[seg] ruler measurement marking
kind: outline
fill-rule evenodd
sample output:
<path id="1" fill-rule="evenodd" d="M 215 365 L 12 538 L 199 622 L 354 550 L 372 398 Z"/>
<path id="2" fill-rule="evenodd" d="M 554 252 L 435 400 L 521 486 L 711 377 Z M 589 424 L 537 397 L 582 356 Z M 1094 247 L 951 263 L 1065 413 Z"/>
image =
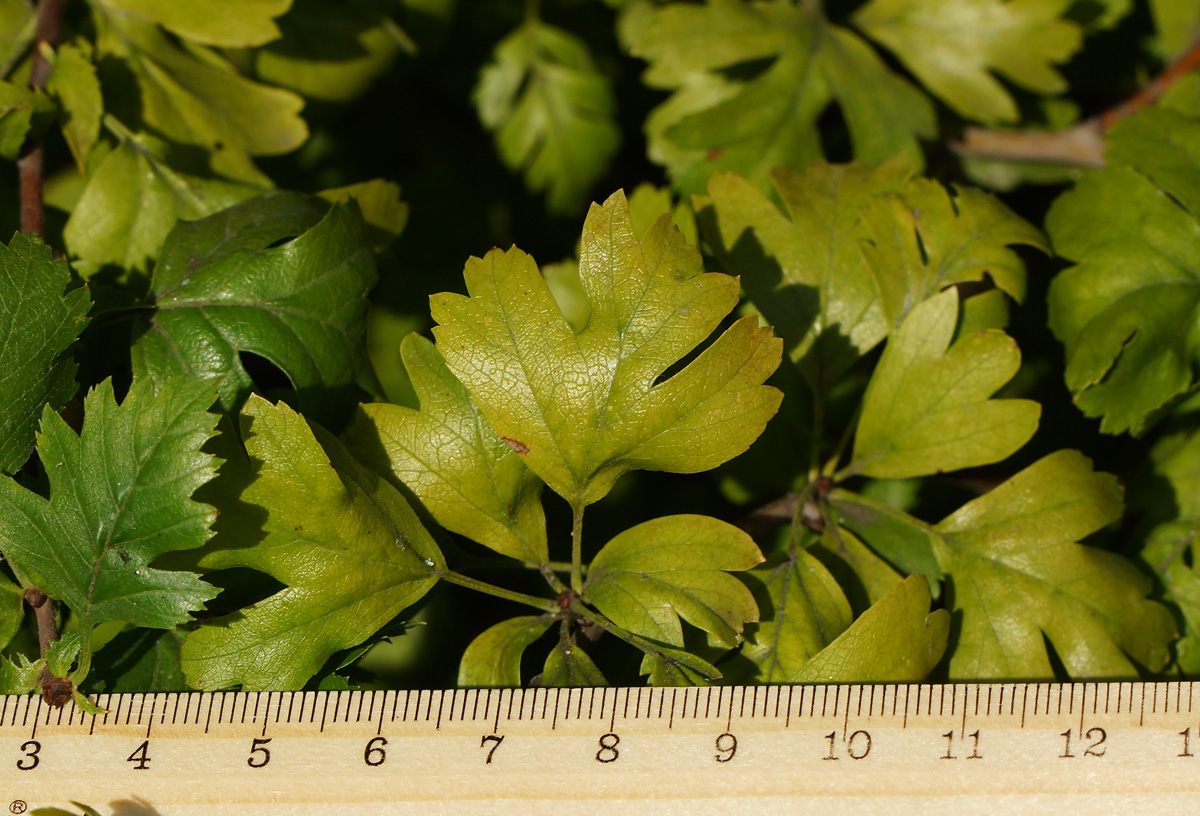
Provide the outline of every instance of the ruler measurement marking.
<path id="1" fill-rule="evenodd" d="M 440 726 L 442 718 L 443 707 L 445 699 L 445 693 L 439 695 L 439 703 L 435 726 L 435 730 L 440 730 Z M 432 707 L 432 697 L 429 705 Z"/>
<path id="2" fill-rule="evenodd" d="M 1085 683 L 1082 690 L 1082 696 L 1079 714 L 1079 731 L 1080 737 L 1082 740 L 1084 733 L 1084 723 L 1086 708 L 1087 687 Z M 1073 705 L 1075 686 L 1071 685 L 1071 701 Z"/>
<path id="3" fill-rule="evenodd" d="M 561 691 L 561 688 L 555 688 L 555 703 L 553 712 L 553 716 L 551 728 L 552 731 L 556 729 Z"/>
<path id="4" fill-rule="evenodd" d="M 673 728 L 673 723 L 677 690 L 672 688 L 671 702 L 668 723 L 668 728 L 669 730 Z M 664 692 L 663 699 L 665 701 L 666 696 Z M 660 713 L 661 711 L 661 702 L 660 704 Z"/>
<path id="5" fill-rule="evenodd" d="M 36 736 L 38 721 L 37 713 L 35 712 L 33 720 L 33 724 L 30 736 L 30 740 L 35 740 Z M 26 713 L 22 720 L 22 728 L 24 727 L 29 713 L 29 708 L 33 706 L 31 704 L 26 706 Z M 40 711 L 41 700 L 40 695 L 37 699 L 37 703 Z"/>
<path id="6" fill-rule="evenodd" d="M 1144 687 L 1142 690 L 1142 694 L 1139 695 L 1140 699 L 1139 708 L 1139 727 L 1144 726 L 1145 703 L 1145 698 Z"/>
<path id="7" fill-rule="evenodd" d="M 848 722 L 850 711 L 849 691 L 847 692 L 846 709 L 843 721 L 842 737 L 845 741 L 848 731 Z M 839 693 L 835 695 L 834 716 L 836 716 L 840 694 L 840 688 Z"/>
<path id="8" fill-rule="evenodd" d="M 500 708 L 499 699 L 497 701 L 496 709 L 493 722 L 493 734 L 498 734 L 498 723 L 500 715 Z M 492 690 L 489 689 L 487 694 L 488 700 L 488 704 L 490 705 Z M 498 695 L 502 697 L 504 691 L 499 691 Z M 485 717 L 486 715 L 486 706 L 485 708 Z"/>
<path id="9" fill-rule="evenodd" d="M 153 718 L 156 702 L 156 700 L 151 700 L 151 709 L 149 717 L 147 718 L 146 739 L 149 739 L 153 722 Z M 139 708 L 139 726 L 141 719 L 141 711 Z M 61 721 L 61 708 L 60 710 L 59 717 Z M 144 699 L 143 701 L 143 708 L 144 706 Z"/>

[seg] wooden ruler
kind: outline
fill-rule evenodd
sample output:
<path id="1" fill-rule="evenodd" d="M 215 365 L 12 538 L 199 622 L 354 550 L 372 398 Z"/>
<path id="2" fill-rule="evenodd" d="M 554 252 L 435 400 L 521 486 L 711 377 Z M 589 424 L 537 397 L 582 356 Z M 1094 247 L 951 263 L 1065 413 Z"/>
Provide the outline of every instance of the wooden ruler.
<path id="1" fill-rule="evenodd" d="M 1200 814 L 1200 687 L 1187 683 L 1002 684 L 493 690 L 101 695 L 97 702 L 109 713 L 93 717 L 70 705 L 53 710 L 36 697 L 0 697 L 0 815 L 78 802 L 121 816 L 444 813 L 451 814 L 873 814 L 1114 814 Z"/>

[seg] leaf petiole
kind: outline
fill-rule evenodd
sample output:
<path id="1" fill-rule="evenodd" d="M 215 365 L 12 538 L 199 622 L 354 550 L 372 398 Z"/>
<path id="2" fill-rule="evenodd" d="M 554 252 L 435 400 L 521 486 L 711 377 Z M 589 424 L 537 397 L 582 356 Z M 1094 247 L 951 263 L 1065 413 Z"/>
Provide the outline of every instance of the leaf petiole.
<path id="1" fill-rule="evenodd" d="M 450 570 L 438 572 L 438 577 L 448 582 L 489 595 L 533 607 L 547 613 L 557 614 L 562 610 L 554 600 L 530 595 L 505 589 L 461 574 Z"/>

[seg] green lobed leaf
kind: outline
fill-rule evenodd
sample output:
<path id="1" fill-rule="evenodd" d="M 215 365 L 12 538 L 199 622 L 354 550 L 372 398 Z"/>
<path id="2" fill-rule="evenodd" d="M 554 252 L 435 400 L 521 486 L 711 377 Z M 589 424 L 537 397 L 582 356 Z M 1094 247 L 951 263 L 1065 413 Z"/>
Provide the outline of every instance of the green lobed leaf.
<path id="1" fill-rule="evenodd" d="M 192 493 L 214 476 L 216 460 L 199 449 L 212 434 L 218 416 L 208 411 L 216 395 L 214 381 L 162 381 L 157 394 L 151 382 L 136 379 L 119 407 L 108 379 L 92 390 L 85 397 L 83 428 L 78 435 L 48 406 L 43 414 L 37 449 L 49 482 L 49 500 L 4 477 L 0 481 L 0 549 L 27 586 L 35 586 L 66 605 L 79 619 L 83 630 L 105 621 L 122 620 L 141 627 L 170 628 L 187 621 L 217 591 L 192 573 L 152 568 L 150 562 L 166 552 L 200 547 L 210 536 L 209 528 L 216 515 L 212 507 L 192 500 Z"/>
<path id="2" fill-rule="evenodd" d="M 1200 308 L 1200 122 L 1168 108 L 1148 108 L 1116 124 L 1108 134 L 1108 168 L 1088 174 L 1056 200 L 1045 220 L 1057 254 L 1076 263 L 1055 277 L 1049 293 L 1050 326 L 1066 349 L 1066 381 L 1080 409 L 1088 416 L 1102 417 L 1102 432 L 1140 434 L 1152 424 L 1160 410 L 1194 387 L 1200 337 L 1194 329 Z"/>
<path id="3" fill-rule="evenodd" d="M 1193 517 L 1158 525 L 1149 535 L 1141 555 L 1142 561 L 1151 567 L 1164 588 L 1163 599 L 1178 610 L 1183 629 L 1174 645 L 1175 661 L 1180 671 L 1189 676 L 1200 674 L 1200 574 L 1197 570 L 1196 536 L 1200 529 L 1200 523 Z"/>
<path id="4" fill-rule="evenodd" d="M 261 192 L 260 188 L 224 180 L 187 175 L 166 162 L 165 143 L 144 134 L 126 134 L 89 174 L 81 196 L 71 211 L 63 232 L 64 241 L 72 256 L 84 262 L 79 271 L 86 276 L 108 263 L 126 270 L 148 270 L 167 236 L 178 220 L 192 220 L 211 215 Z"/>
<path id="5" fill-rule="evenodd" d="M 896 585 L 866 611 L 832 643 L 806 663 L 791 682 L 802 683 L 889 683 L 920 682 L 939 663 L 946 648 L 950 626 L 950 614 L 944 609 L 930 611 L 929 585 L 923 576 L 910 576 Z"/>
<path id="6" fill-rule="evenodd" d="M 289 91 L 255 82 L 236 72 L 231 64 L 214 51 L 195 45 L 174 43 L 156 27 L 111 11 L 102 15 L 103 26 L 98 48 L 102 54 L 112 54 L 125 60 L 139 84 L 142 117 L 148 127 L 168 139 L 207 150 L 213 171 L 229 179 L 269 187 L 271 181 L 254 166 L 251 156 L 284 154 L 300 147 L 308 137 L 307 125 L 299 115 L 304 99 Z"/>
<path id="7" fill-rule="evenodd" d="M 863 246 L 863 253 L 877 283 L 881 298 L 881 306 L 891 328 L 896 328 L 914 307 L 954 283 L 989 280 L 1019 303 L 1024 300 L 1026 288 L 1025 264 L 1009 246 L 1019 244 L 1035 247 L 1049 254 L 1049 246 L 1041 231 L 1015 214 L 996 197 L 973 187 L 953 187 L 953 195 L 933 179 L 910 178 L 900 193 L 875 197 L 863 203 L 861 217 L 872 240 Z"/>
<path id="8" fill-rule="evenodd" d="M 521 687 L 521 660 L 526 649 L 543 636 L 554 621 L 551 616 L 524 616 L 503 621 L 490 627 L 475 638 L 467 647 L 460 661 L 457 685 L 461 687 Z"/>
<path id="9" fill-rule="evenodd" d="M 548 210 L 560 213 L 574 211 L 605 171 L 619 144 L 620 133 L 613 118 L 615 102 L 610 80 L 598 70 L 583 39 L 531 17 L 496 46 L 492 61 L 482 70 L 473 97 L 483 125 L 493 132 L 501 158 L 511 169 L 524 171 L 526 187 L 535 192 L 546 192 Z"/>
<path id="10" fill-rule="evenodd" d="M 1013 340 L 999 330 L 989 330 L 965 337 L 950 345 L 958 318 L 958 296 L 952 288 L 916 306 L 892 336 L 867 387 L 855 436 L 854 451 L 846 471 L 881 478 L 908 478 L 993 463 L 1006 458 L 1026 443 L 1037 429 L 1041 406 L 1029 400 L 992 400 L 991 395 L 1012 378 L 1019 366 L 1021 356 Z"/>
<path id="11" fill-rule="evenodd" d="M 26 0 L 0 0 L 0 64 L 11 65 L 24 54 L 36 37 L 36 8 Z"/>
<path id="12" fill-rule="evenodd" d="M 237 48 L 261 45 L 279 37 L 281 33 L 273 20 L 288 11 L 294 0 L 186 0 L 95 0 L 115 12 L 158 24 L 181 37 L 210 45 Z"/>
<path id="13" fill-rule="evenodd" d="M 653 519 L 622 532 L 607 543 L 591 562 L 581 596 L 621 628 L 662 644 L 679 647 L 684 645 L 680 617 L 709 634 L 710 643 L 732 649 L 738 645 L 744 623 L 758 621 L 759 609 L 747 587 L 725 571 L 750 569 L 764 559 L 750 536 L 730 524 L 702 515 L 678 515 Z"/>
<path id="14" fill-rule="evenodd" d="M 36 235 L 17 233 L 7 246 L 0 245 L 0 401 L 5 407 L 0 426 L 0 474 L 13 474 L 25 463 L 33 449 L 35 429 L 45 405 L 54 410 L 61 408 L 76 392 L 74 358 L 68 351 L 88 322 L 89 292 L 86 286 L 63 292 L 70 285 L 71 277 L 66 262 L 53 260 L 51 250 Z"/>
<path id="15" fill-rule="evenodd" d="M 628 205 L 634 230 L 638 234 L 645 234 L 661 214 L 669 214 L 689 245 L 699 246 L 699 239 L 695 214 L 688 201 L 681 199 L 676 202 L 667 187 L 657 187 L 647 182 L 641 182 L 628 197 Z"/>
<path id="16" fill-rule="evenodd" d="M 80 172 L 86 172 L 86 161 L 91 149 L 98 140 L 104 108 L 101 87 L 92 61 L 90 44 L 85 41 L 80 45 L 67 44 L 60 46 L 54 57 L 53 68 L 47 80 L 45 91 L 58 100 L 64 137 Z"/>
<path id="17" fill-rule="evenodd" d="M 377 277 L 365 228 L 355 206 L 333 205 L 295 193 L 276 192 L 247 201 L 199 221 L 179 223 L 167 237 L 152 276 L 151 291 L 156 307 L 148 329 L 133 344 L 134 371 L 157 378 L 183 373 L 193 376 L 221 376 L 220 404 L 225 411 L 236 412 L 254 385 L 239 356 L 246 351 L 262 357 L 281 369 L 297 392 L 300 407 L 311 417 L 334 424 L 343 421 L 363 390 L 374 394 L 378 389 L 365 350 L 366 297 Z"/>
<path id="18" fill-rule="evenodd" d="M 559 642 L 547 656 L 538 685 L 545 687 L 606 687 L 608 683 L 587 652 L 568 639 L 565 626 L 560 628 Z"/>
<path id="19" fill-rule="evenodd" d="M 949 663 L 952 679 L 1053 678 L 1045 641 L 1049 640 L 1066 671 L 1073 678 L 1137 677 L 1135 663 L 1155 672 L 1169 659 L 1168 644 L 1176 634 L 1170 611 L 1145 597 L 1151 588 L 1150 580 L 1120 555 L 1074 543 L 1122 516 L 1121 490 L 1114 476 L 1093 471 L 1089 460 L 1076 451 L 1059 451 L 1043 458 L 983 496 L 968 503 L 935 527 L 942 537 L 935 543 L 939 560 L 950 581 L 953 610 L 962 616 L 962 626 Z"/>
<path id="20" fill-rule="evenodd" d="M 388 69 L 401 51 L 413 51 L 416 47 L 389 15 L 389 7 L 398 5 L 387 0 L 296 0 L 292 9 L 278 21 L 282 37 L 255 52 L 255 75 L 264 81 L 297 91 L 307 98 L 337 102 L 349 101 L 365 93 L 374 79 Z"/>
<path id="21" fill-rule="evenodd" d="M 0 656 L 0 694 L 10 695 L 17 694 L 25 694 L 40 687 L 40 677 L 45 665 L 44 659 L 30 662 L 28 658 L 23 655 L 17 654 L 15 662 L 7 656 Z"/>
<path id="22" fill-rule="evenodd" d="M 356 201 L 371 235 L 372 246 L 377 253 L 382 252 L 401 234 L 408 220 L 408 205 L 400 199 L 400 186 L 381 178 L 321 191 L 316 195 L 329 201 L 347 203 L 352 199 Z"/>
<path id="23" fill-rule="evenodd" d="M 747 449 L 779 406 L 779 392 L 761 384 L 780 362 L 780 342 L 752 316 L 738 321 L 679 372 L 660 382 L 663 372 L 703 341 L 738 302 L 738 282 L 729 276 L 704 273 L 699 253 L 687 244 L 668 218 L 660 218 L 640 241 L 632 230 L 624 195 L 619 192 L 590 210 L 582 236 L 580 276 L 592 309 L 588 325 L 578 334 L 568 325 L 531 258 L 516 248 L 469 260 L 464 272 L 470 296 L 443 293 L 430 299 L 439 351 L 494 428 L 549 486 L 578 508 L 602 498 L 621 474 L 633 468 L 695 473 L 712 468 Z"/>
<path id="24" fill-rule="evenodd" d="M 1149 0 L 1148 5 L 1155 24 L 1157 38 L 1160 42 L 1164 57 L 1175 57 L 1188 49 L 1194 42 L 1195 34 L 1200 28 L 1200 6 L 1191 0 Z"/>
<path id="25" fill-rule="evenodd" d="M 98 693 L 141 693 L 186 691 L 187 687 L 180 663 L 182 633 L 167 631 L 129 628 L 119 634 L 94 654 L 89 678 L 89 690 Z"/>
<path id="26" fill-rule="evenodd" d="M 5 577 L 0 577 L 0 649 L 7 647 L 24 624 L 25 616 L 24 589 Z"/>
<path id="27" fill-rule="evenodd" d="M 223 504 L 216 537 L 198 564 L 204 569 L 250 568 L 269 575 L 285 585 L 284 589 L 251 606 L 205 624 L 187 636 L 182 652 L 182 667 L 190 686 L 204 691 L 239 685 L 246 690 L 301 688 L 335 652 L 357 646 L 422 597 L 436 582 L 444 565 L 441 553 L 395 487 L 356 463 L 336 439 L 283 404 L 273 405 L 254 395 L 242 412 L 242 434 L 250 461 L 234 461 L 229 476 L 221 475 L 242 487 L 237 501 Z"/>
<path id="28" fill-rule="evenodd" d="M 420 403 L 420 410 L 389 404 L 365 404 L 347 435 L 347 444 L 357 457 L 402 489 L 409 489 L 442 527 L 474 540 L 502 554 L 539 564 L 548 560 L 545 519 L 541 501 L 542 481 L 527 468 L 513 448 L 497 435 L 431 342 L 413 333 L 401 343 L 401 355 Z"/>
<path id="29" fill-rule="evenodd" d="M 667 648 L 660 645 L 643 642 L 634 639 L 634 644 L 645 651 L 640 668 L 640 673 L 647 676 L 647 685 L 687 687 L 705 686 L 722 676 L 720 670 L 701 658 L 684 650 Z"/>
<path id="30" fill-rule="evenodd" d="M 848 530 L 838 525 L 827 525 L 822 532 L 821 539 L 810 551 L 821 558 L 847 593 L 853 608 L 864 609 L 877 602 L 901 580 L 902 576 L 889 564 Z"/>
<path id="31" fill-rule="evenodd" d="M 923 574 L 936 587 L 943 576 L 934 551 L 934 542 L 938 535 L 927 525 L 913 517 L 882 502 L 838 488 L 829 493 L 828 501 L 837 511 L 839 524 L 863 540 L 877 553 L 906 574 Z"/>
<path id="32" fill-rule="evenodd" d="M 763 188 L 775 167 L 801 170 L 823 155 L 817 123 L 835 102 L 847 126 L 855 157 L 874 164 L 904 152 L 920 162 L 918 139 L 935 135 L 935 113 L 928 98 L 901 76 L 891 71 L 870 46 L 850 30 L 833 24 L 804 4 L 710 0 L 704 4 L 631 2 L 621 17 L 621 34 L 632 54 L 650 62 L 642 80 L 651 87 L 671 91 L 674 95 L 650 114 L 646 124 L 649 157 L 666 165 L 677 189 L 685 193 L 701 193 L 710 174 L 732 170 Z M 748 78 L 732 78 L 739 71 Z"/>
<path id="33" fill-rule="evenodd" d="M 933 0 L 872 0 L 855 13 L 854 22 L 867 35 L 890 49 L 923 83 L 961 115 L 989 124 L 1018 121 L 1019 115 L 1015 101 L 993 73 L 1025 89 L 1044 94 L 1057 94 L 1067 89 L 1067 82 L 1053 66 L 1066 61 L 1082 45 L 1083 33 L 1079 25 L 1063 17 L 1074 0 L 958 0 L 952 6 Z"/>
<path id="34" fill-rule="evenodd" d="M 746 643 L 740 653 L 758 666 L 757 681 L 767 683 L 791 683 L 807 663 L 846 630 L 853 621 L 850 605 L 834 577 L 814 556 L 802 550 L 791 553 L 779 553 L 746 575 L 756 583 L 761 581 L 761 589 L 756 593 L 762 616 L 758 623 L 746 625 Z"/>
<path id="35" fill-rule="evenodd" d="M 1019 302 L 1025 295 L 1025 268 L 1009 244 L 1027 244 L 1048 251 L 1043 235 L 992 196 L 973 188 L 954 188 L 952 193 L 933 180 L 912 177 L 917 166 L 903 155 L 873 170 L 863 164 L 833 165 L 817 161 L 803 175 L 779 168 L 771 179 L 784 211 L 747 181 L 735 175 L 715 174 L 708 182 L 709 198 L 698 198 L 705 234 L 715 254 L 729 271 L 739 274 L 749 296 L 783 337 L 789 356 L 799 364 L 811 387 L 825 393 L 853 363 L 894 329 L 914 306 L 951 284 L 989 279 Z"/>
<path id="36" fill-rule="evenodd" d="M 18 158 L 25 143 L 32 130 L 40 130 L 41 121 L 53 114 L 54 106 L 49 98 L 22 85 L 0 81 L 0 157 L 13 162 Z"/>
<path id="37" fill-rule="evenodd" d="M 707 184 L 713 210 L 701 209 L 701 219 L 707 241 L 727 269 L 739 275 L 749 297 L 779 332 L 789 356 L 798 363 L 811 387 L 824 393 L 856 360 L 885 337 L 890 326 L 881 307 L 876 279 L 861 250 L 867 237 L 861 213 L 870 198 L 901 189 L 916 170 L 913 161 L 900 157 L 874 170 L 861 163 L 846 165 L 814 163 L 804 175 L 780 168 L 770 176 L 785 212 L 747 180 L 732 174 L 714 175 Z"/>

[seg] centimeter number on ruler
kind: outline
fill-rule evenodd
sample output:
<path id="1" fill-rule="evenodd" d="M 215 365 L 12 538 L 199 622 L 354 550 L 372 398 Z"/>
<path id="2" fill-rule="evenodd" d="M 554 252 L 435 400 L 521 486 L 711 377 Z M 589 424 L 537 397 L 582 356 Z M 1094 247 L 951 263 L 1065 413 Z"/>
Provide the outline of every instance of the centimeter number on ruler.
<path id="1" fill-rule="evenodd" d="M 1078 804 L 1103 813 L 1162 813 L 1200 810 L 1200 689 L 1186 683 L 999 684 L 673 688 L 145 694 L 99 695 L 105 715 L 88 715 L 71 705 L 53 710 L 35 696 L 0 698 L 0 814 L 78 802 L 132 816 L 311 813 L 320 804 L 341 813 L 477 812 L 556 813 L 587 799 L 613 813 L 795 813 L 798 806 L 841 814 L 922 813 L 943 805 L 964 813 L 1035 813 Z"/>

